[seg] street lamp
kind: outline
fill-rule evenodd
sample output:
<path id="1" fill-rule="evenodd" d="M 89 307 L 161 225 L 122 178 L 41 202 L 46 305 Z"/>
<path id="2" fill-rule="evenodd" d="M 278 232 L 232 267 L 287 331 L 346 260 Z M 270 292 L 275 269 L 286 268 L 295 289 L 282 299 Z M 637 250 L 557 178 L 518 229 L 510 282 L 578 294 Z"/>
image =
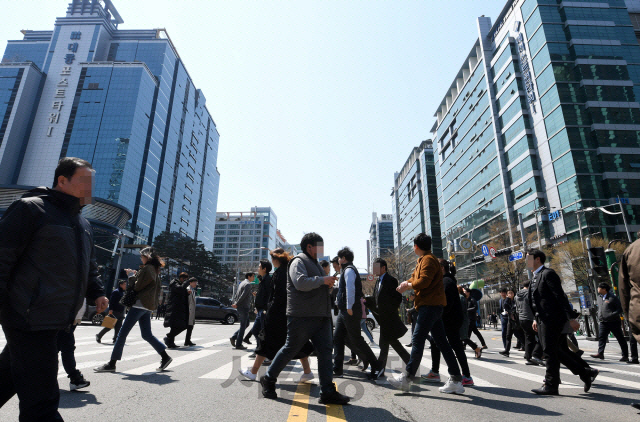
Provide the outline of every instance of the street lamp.
<path id="1" fill-rule="evenodd" d="M 246 256 L 251 254 L 249 253 L 255 250 L 268 250 L 268 248 L 266 247 L 256 247 L 254 248 L 242 249 L 238 249 L 236 265 L 236 282 L 234 283 L 233 292 L 233 297 L 235 297 L 236 292 L 239 280 L 239 272 L 240 256 Z M 241 250 L 243 252 L 250 252 L 248 253 L 240 254 Z"/>

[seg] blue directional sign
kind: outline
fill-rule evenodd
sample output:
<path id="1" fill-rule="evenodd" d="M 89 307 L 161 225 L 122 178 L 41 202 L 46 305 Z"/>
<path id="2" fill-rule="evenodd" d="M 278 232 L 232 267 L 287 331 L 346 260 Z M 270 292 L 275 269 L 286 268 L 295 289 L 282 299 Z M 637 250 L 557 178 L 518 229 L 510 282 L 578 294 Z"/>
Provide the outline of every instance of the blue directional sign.
<path id="1" fill-rule="evenodd" d="M 482 245 L 482 252 L 484 256 L 489 256 L 489 247 L 486 245 Z"/>
<path id="2" fill-rule="evenodd" d="M 523 258 L 523 252 L 516 252 L 512 254 L 508 257 L 509 262 L 512 262 Z"/>

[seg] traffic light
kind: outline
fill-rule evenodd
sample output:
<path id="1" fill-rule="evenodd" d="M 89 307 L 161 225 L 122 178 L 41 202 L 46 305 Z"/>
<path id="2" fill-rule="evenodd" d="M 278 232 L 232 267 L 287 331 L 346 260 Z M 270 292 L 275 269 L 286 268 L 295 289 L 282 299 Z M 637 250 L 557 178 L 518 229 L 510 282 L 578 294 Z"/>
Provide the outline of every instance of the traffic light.
<path id="1" fill-rule="evenodd" d="M 452 252 L 449 256 L 449 260 L 451 264 L 451 265 L 455 266 L 456 265 L 455 262 L 455 256 Z"/>
<path id="2" fill-rule="evenodd" d="M 495 256 L 496 258 L 501 256 L 505 256 L 511 255 L 512 251 L 512 248 L 508 247 L 510 248 L 506 248 L 502 249 L 496 251 Z"/>
<path id="3" fill-rule="evenodd" d="M 472 258 L 472 263 L 484 262 L 485 258 L 484 256 L 477 256 Z"/>
<path id="4" fill-rule="evenodd" d="M 605 251 L 603 247 L 593 247 L 589 249 L 589 254 L 591 259 L 594 276 L 599 281 L 605 281 L 609 283 L 611 282 L 607 265 L 606 256 Z"/>

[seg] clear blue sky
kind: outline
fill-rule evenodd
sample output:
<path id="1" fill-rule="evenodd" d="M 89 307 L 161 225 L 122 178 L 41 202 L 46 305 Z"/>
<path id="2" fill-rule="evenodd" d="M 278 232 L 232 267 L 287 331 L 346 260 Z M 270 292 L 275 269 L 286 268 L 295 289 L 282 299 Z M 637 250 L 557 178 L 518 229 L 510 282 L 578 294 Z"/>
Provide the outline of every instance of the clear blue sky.
<path id="1" fill-rule="evenodd" d="M 391 190 L 394 172 L 400 170 L 412 148 L 429 137 L 435 111 L 477 37 L 476 18 L 484 14 L 495 19 L 507 0 L 411 1 L 363 1 L 122 0 L 112 0 L 124 20 L 121 29 L 166 28 L 197 87 L 202 89 L 221 136 L 218 161 L 221 178 L 218 211 L 242 211 L 254 206 L 271 206 L 278 217 L 279 228 L 291 243 L 298 243 L 304 232 L 315 231 L 324 236 L 327 254 L 333 256 L 344 245 L 354 248 L 356 266 L 366 268 L 366 245 L 372 212 L 391 213 Z M 56 16 L 64 16 L 68 0 L 0 0 L 3 22 L 0 28 L 0 48 L 2 52 L 8 39 L 22 39 L 21 29 L 52 30 Z"/>

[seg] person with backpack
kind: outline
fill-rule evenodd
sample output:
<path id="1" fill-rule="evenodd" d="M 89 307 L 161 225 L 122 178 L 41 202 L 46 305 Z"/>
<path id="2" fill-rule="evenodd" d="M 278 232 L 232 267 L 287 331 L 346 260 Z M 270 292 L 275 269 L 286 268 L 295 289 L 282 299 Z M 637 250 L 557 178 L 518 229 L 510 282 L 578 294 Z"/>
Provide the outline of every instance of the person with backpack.
<path id="1" fill-rule="evenodd" d="M 544 364 L 542 357 L 542 348 L 539 342 L 538 343 L 536 332 L 532 329 L 535 317 L 531 309 L 529 298 L 529 290 L 530 282 L 529 280 L 525 280 L 522 285 L 523 286 L 516 296 L 516 306 L 521 327 L 524 333 L 524 338 L 525 352 L 524 356 L 527 365 L 543 366 Z"/>

